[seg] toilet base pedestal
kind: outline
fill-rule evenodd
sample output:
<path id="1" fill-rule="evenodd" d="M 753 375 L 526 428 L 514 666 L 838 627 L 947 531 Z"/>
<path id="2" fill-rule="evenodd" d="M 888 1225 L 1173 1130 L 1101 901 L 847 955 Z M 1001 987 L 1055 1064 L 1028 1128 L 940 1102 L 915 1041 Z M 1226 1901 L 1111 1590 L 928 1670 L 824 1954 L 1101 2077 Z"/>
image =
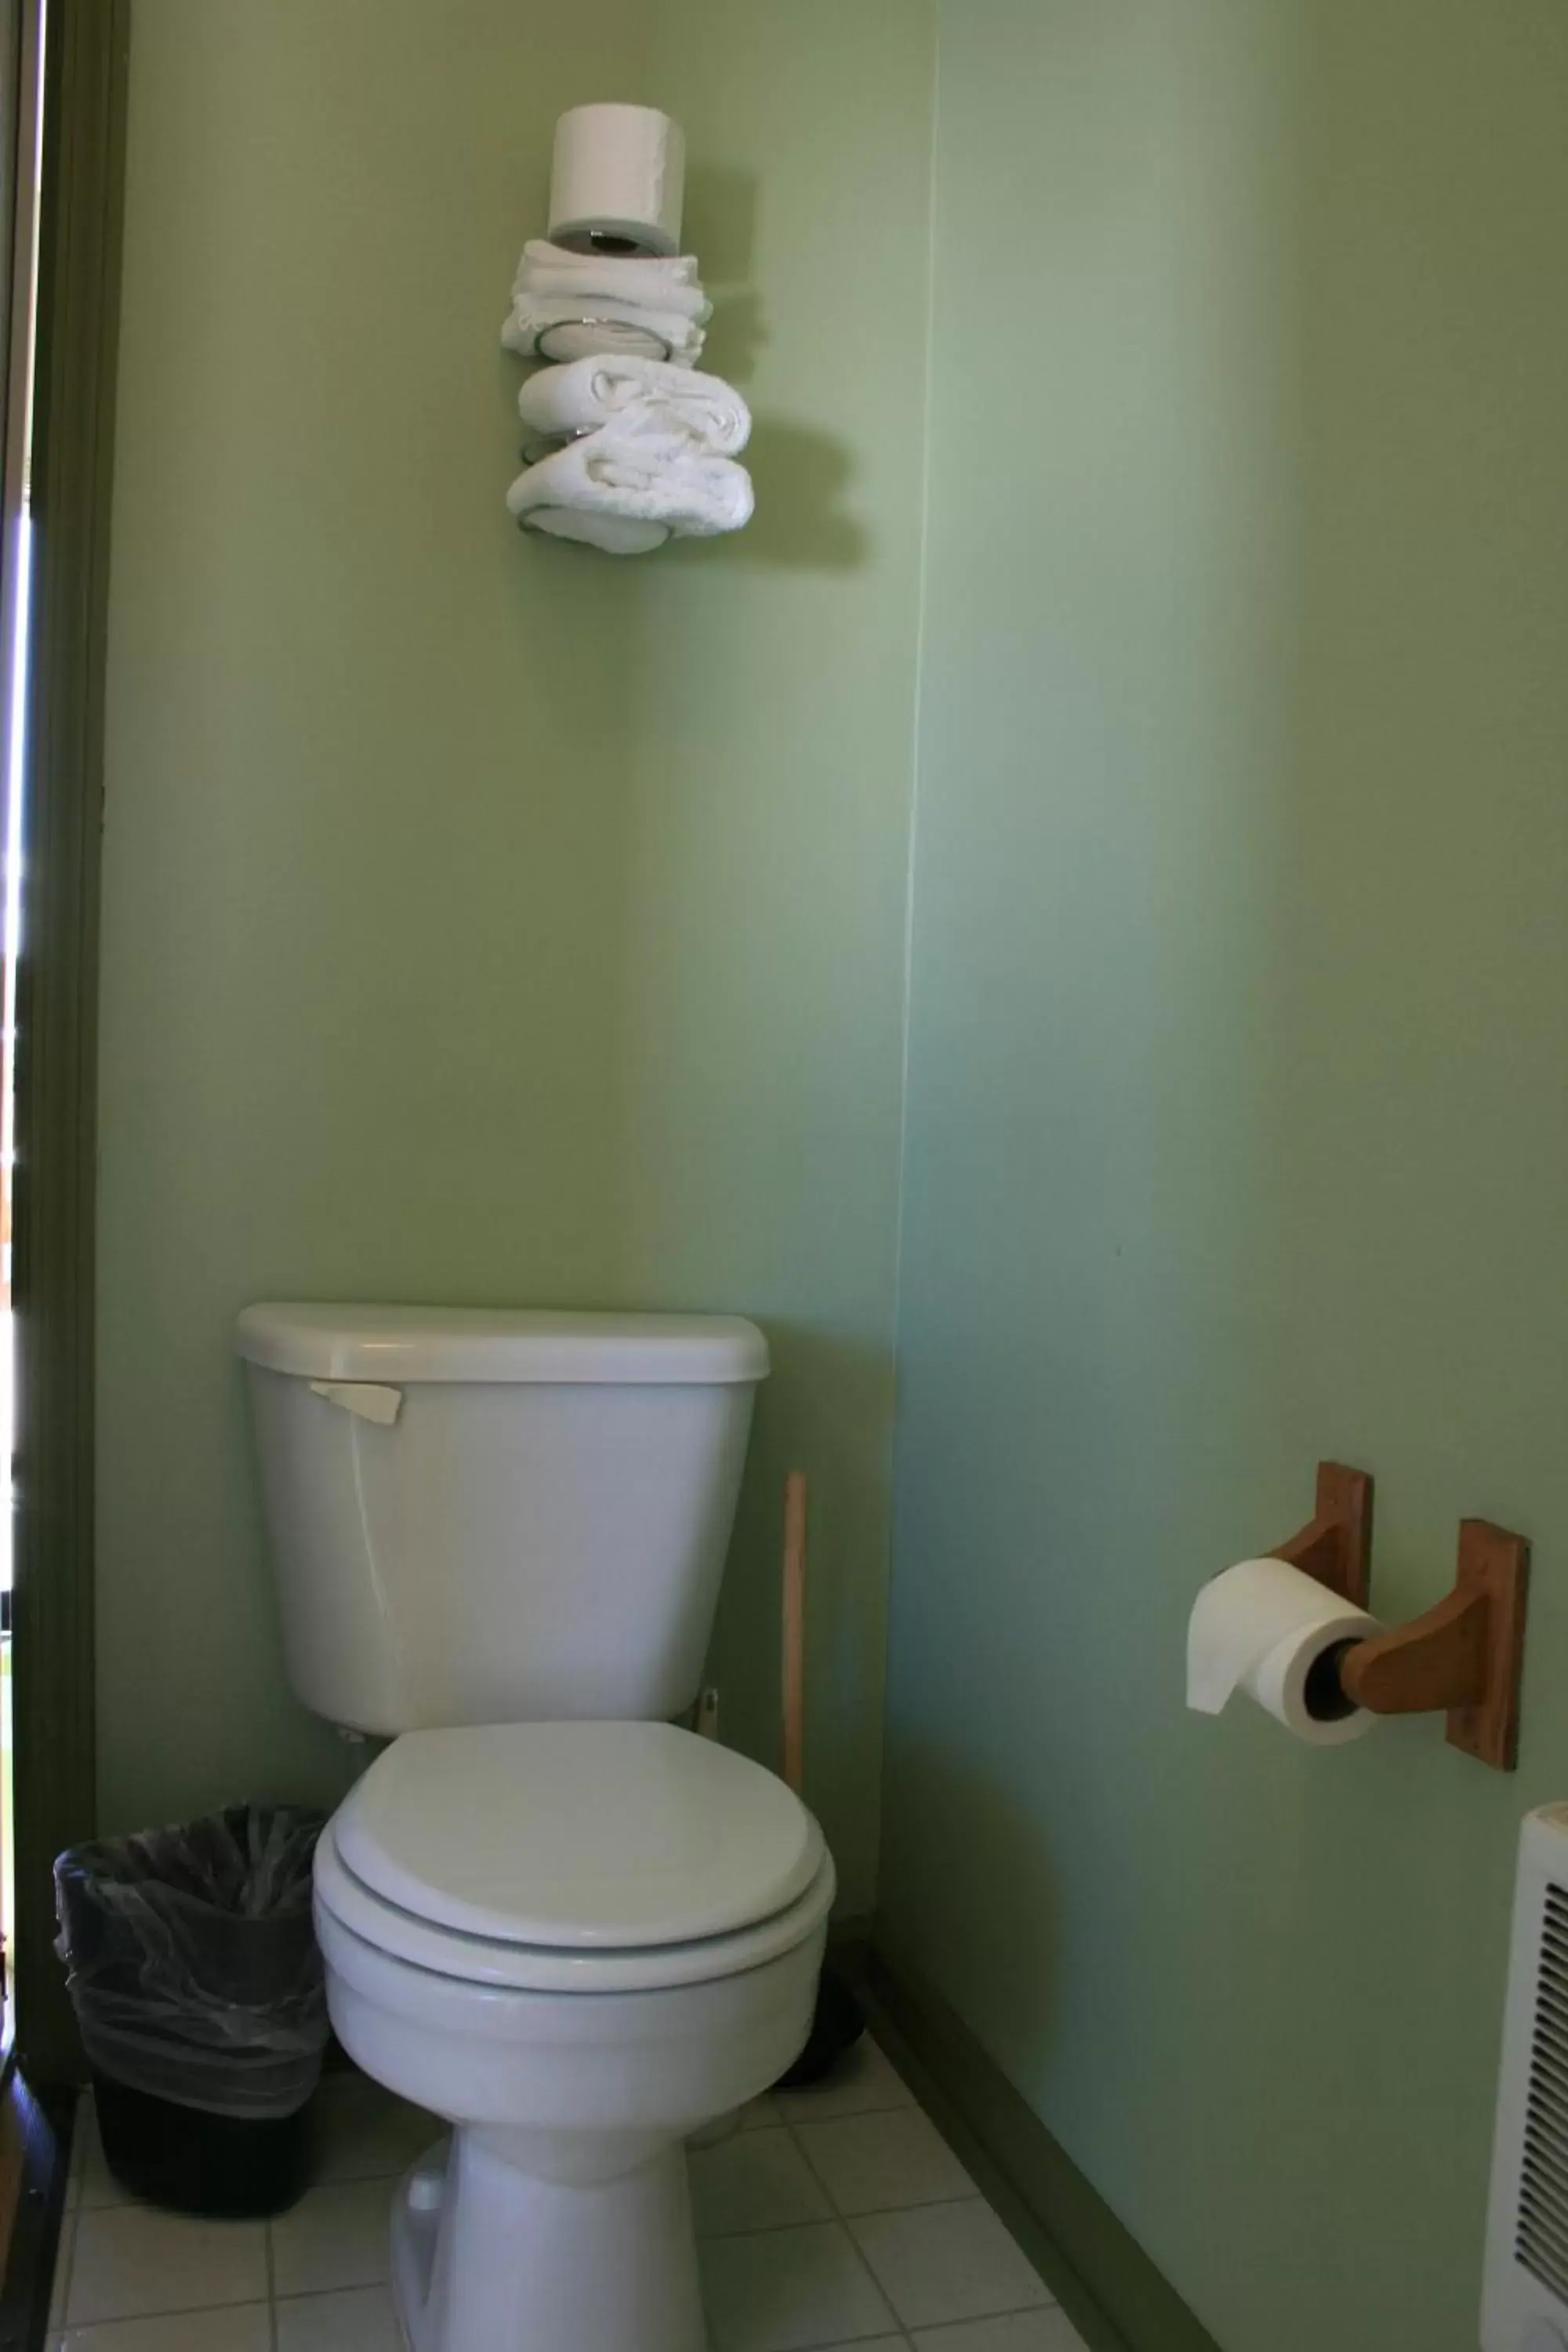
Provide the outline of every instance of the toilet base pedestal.
<path id="1" fill-rule="evenodd" d="M 393 2282 L 395 2307 L 412 2352 L 706 2352 L 683 2146 L 677 2140 L 614 2179 L 575 2184 L 542 2178 L 514 2161 L 503 2133 L 467 2126 L 414 2168 L 398 2188 L 393 2209 Z"/>

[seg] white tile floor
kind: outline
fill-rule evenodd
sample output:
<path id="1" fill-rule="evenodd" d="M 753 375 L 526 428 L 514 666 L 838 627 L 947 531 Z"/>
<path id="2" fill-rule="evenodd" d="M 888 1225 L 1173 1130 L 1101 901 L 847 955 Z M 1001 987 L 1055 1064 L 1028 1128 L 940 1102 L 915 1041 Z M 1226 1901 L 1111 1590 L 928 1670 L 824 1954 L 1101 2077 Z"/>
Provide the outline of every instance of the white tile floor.
<path id="1" fill-rule="evenodd" d="M 850 2344 L 875 2352 L 1085 2352 L 1079 2337 L 880 2051 L 864 2042 L 829 2086 L 759 2100 L 731 2136 L 690 2155 L 690 2171 L 712 2352 L 810 2352 Z M 400 2352 L 387 2290 L 387 2210 L 392 2183 L 440 2128 L 355 2074 L 328 2080 L 318 2180 L 297 2207 L 270 2224 L 202 2222 L 163 2214 L 127 2200 L 104 2167 L 89 2102 L 83 2109 L 55 2285 L 50 2352 Z"/>

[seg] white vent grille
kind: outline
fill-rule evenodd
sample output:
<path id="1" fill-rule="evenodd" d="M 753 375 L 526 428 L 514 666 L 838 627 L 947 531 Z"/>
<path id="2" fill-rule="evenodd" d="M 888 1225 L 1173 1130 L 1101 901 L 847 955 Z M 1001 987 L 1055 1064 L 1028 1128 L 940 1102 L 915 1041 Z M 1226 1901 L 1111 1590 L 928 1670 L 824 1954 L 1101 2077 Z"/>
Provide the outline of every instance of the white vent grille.
<path id="1" fill-rule="evenodd" d="M 1558 1804 L 1529 1815 L 1521 1833 L 1493 2158 L 1482 2325 L 1483 2352 L 1539 2352 L 1545 2345 L 1568 2347 L 1568 1806 Z"/>
<path id="2" fill-rule="evenodd" d="M 1540 2283 L 1568 2305 L 1568 1894 L 1553 1884 L 1547 1887 L 1539 1957 L 1515 2248 L 1517 2259 Z"/>

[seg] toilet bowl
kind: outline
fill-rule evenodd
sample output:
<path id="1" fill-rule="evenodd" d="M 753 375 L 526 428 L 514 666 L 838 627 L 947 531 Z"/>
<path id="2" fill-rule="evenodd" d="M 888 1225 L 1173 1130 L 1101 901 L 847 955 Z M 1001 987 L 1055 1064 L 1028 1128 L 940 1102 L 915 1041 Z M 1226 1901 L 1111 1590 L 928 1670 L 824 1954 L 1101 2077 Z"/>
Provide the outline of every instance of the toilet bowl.
<path id="1" fill-rule="evenodd" d="M 685 2137 L 764 2090 L 797 2055 L 810 2025 L 835 1874 L 816 1822 L 780 1780 L 741 1757 L 664 1724 L 588 1722 L 478 1727 L 406 1734 L 377 1759 L 327 1827 L 317 1855 L 316 1915 L 334 2028 L 366 2074 L 452 2123 L 452 2140 L 416 2165 L 393 2200 L 394 2294 L 411 2352 L 701 2352 L 705 2342 L 685 2174 Z"/>
<path id="2" fill-rule="evenodd" d="M 295 1302 L 252 1305 L 237 1322 L 289 1680 L 303 1704 L 340 1727 L 391 1739 L 328 1824 L 317 1854 L 316 1916 L 335 2030 L 365 2072 L 451 2123 L 451 2139 L 414 2169 L 394 2200 L 394 2292 L 411 2352 L 701 2352 L 703 2333 L 681 2141 L 766 2088 L 796 2057 L 809 2031 L 835 1875 L 816 1823 L 773 1774 L 671 1724 L 699 1695 L 767 1341 L 741 1317 Z"/>

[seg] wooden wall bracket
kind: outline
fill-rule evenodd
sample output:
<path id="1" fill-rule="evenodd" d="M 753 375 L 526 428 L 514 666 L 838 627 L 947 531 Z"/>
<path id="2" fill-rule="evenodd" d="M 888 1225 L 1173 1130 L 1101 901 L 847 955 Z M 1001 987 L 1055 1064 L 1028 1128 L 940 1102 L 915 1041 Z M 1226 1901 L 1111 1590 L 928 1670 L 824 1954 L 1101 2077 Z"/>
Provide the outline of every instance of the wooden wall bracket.
<path id="1" fill-rule="evenodd" d="M 1516 1766 L 1530 1550 L 1527 1538 L 1487 1521 L 1468 1518 L 1461 1523 L 1457 1583 L 1450 1595 L 1411 1623 L 1348 1646 L 1339 1660 L 1339 1682 L 1347 1699 L 1373 1714 L 1447 1711 L 1448 1743 L 1495 1769 L 1510 1772 Z M 1318 1465 L 1317 1508 L 1313 1520 L 1274 1553 L 1359 1609 L 1369 1605 L 1373 1490 L 1371 1475 L 1326 1461 Z"/>
<path id="2" fill-rule="evenodd" d="M 1520 1697 L 1530 1555 L 1528 1539 L 1487 1521 L 1468 1518 L 1461 1523 L 1457 1582 L 1451 1594 L 1416 1621 L 1352 1646 L 1340 1663 L 1344 1693 L 1357 1705 L 1378 1714 L 1447 1711 L 1448 1743 L 1497 1769 L 1511 1772 L 1517 1762 Z"/>
<path id="3" fill-rule="evenodd" d="M 1275 1548 L 1274 1555 L 1316 1580 L 1354 1607 L 1365 1609 L 1369 1600 L 1373 1481 L 1369 1475 L 1330 1461 L 1318 1465 L 1315 1517 L 1288 1542 Z"/>

